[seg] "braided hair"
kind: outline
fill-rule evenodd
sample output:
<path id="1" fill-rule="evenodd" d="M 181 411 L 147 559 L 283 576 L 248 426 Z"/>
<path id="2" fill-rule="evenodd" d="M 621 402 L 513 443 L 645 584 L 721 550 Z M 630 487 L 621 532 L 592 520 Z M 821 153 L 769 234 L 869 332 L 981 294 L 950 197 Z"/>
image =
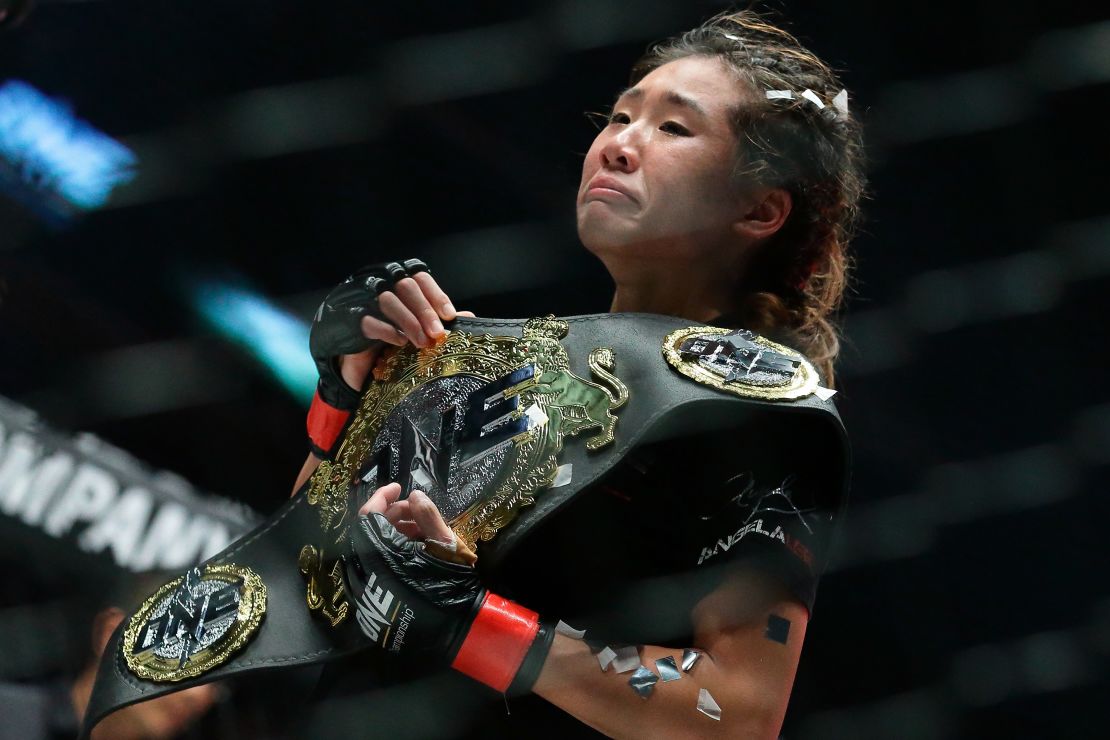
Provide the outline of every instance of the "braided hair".
<path id="1" fill-rule="evenodd" d="M 690 56 L 718 57 L 736 74 L 748 100 L 732 112 L 732 123 L 739 142 L 734 176 L 749 183 L 786 189 L 792 195 L 792 210 L 785 224 L 754 256 L 738 290 L 739 319 L 748 328 L 798 348 L 819 368 L 828 386 L 834 383 L 833 364 L 841 348 L 835 316 L 847 286 L 850 264 L 847 247 L 854 233 L 865 183 L 861 127 L 844 106 L 831 103 L 842 87 L 834 72 L 790 34 L 751 10 L 720 13 L 696 28 L 650 47 L 631 69 L 632 86 L 661 65 Z M 765 91 L 782 91 L 769 98 Z"/>

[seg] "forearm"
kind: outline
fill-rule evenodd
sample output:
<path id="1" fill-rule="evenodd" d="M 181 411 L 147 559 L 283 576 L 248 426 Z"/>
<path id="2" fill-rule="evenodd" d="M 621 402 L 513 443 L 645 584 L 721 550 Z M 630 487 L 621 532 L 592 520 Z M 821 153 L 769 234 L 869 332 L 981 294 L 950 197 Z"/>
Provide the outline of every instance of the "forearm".
<path id="1" fill-rule="evenodd" d="M 661 738 L 699 737 L 776 738 L 783 714 L 766 701 L 767 692 L 757 685 L 757 680 L 715 662 L 712 656 L 703 653 L 690 673 L 683 672 L 679 680 L 656 683 L 650 697 L 642 698 L 628 684 L 633 672 L 617 673 L 614 666 L 602 673 L 598 660 L 585 642 L 557 634 L 533 692 L 596 729 L 612 737 Z M 640 663 L 655 673 L 657 659 L 671 657 L 681 665 L 682 650 L 653 646 L 641 646 Z M 718 722 L 697 710 L 699 693 L 704 687 L 721 708 L 721 718 Z"/>
<path id="2" fill-rule="evenodd" d="M 291 493 L 291 496 L 296 494 L 321 463 L 321 459 L 311 453 L 309 453 L 297 477 Z"/>

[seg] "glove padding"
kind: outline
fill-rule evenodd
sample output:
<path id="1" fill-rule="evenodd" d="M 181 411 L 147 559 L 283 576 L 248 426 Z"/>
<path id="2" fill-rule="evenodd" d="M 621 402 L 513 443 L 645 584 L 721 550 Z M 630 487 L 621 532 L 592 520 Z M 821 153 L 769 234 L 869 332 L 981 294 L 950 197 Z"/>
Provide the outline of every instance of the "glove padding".
<path id="1" fill-rule="evenodd" d="M 352 552 L 345 557 L 347 579 L 361 632 L 372 645 L 396 655 L 420 655 L 448 663 L 455 655 L 486 592 L 480 583 L 473 567 L 445 561 L 428 554 L 424 543 L 408 539 L 380 514 L 358 517 L 351 527 Z"/>
<path id="2" fill-rule="evenodd" d="M 424 543 L 404 537 L 381 513 L 358 517 L 350 528 L 351 552 L 344 557 L 347 585 L 361 635 L 374 648 L 402 658 L 426 660 L 453 668 L 501 692 L 522 693 L 530 690 L 545 661 L 554 633 L 548 624 L 540 624 L 539 615 L 488 591 L 480 584 L 475 567 L 443 560 L 430 554 Z"/>
<path id="3" fill-rule="evenodd" d="M 401 263 L 395 262 L 382 263 L 363 267 L 334 288 L 326 297 L 315 314 L 310 331 L 310 351 L 319 373 L 318 392 L 324 402 L 337 409 L 349 411 L 356 408 L 360 395 L 360 389 L 352 389 L 342 378 L 336 361 L 339 355 L 360 353 L 383 342 L 367 338 L 362 332 L 361 323 L 363 316 L 371 316 L 390 324 L 378 308 L 378 295 L 390 289 L 400 280 L 428 270 L 427 264 L 418 259 L 409 259 Z"/>

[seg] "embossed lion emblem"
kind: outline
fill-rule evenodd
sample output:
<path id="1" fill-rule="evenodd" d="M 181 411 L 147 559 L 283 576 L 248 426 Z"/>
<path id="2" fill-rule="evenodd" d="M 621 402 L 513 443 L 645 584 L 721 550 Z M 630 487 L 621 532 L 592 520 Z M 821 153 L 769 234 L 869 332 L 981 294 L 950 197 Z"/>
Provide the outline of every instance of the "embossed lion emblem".
<path id="1" fill-rule="evenodd" d="M 556 425 L 567 436 L 574 436 L 586 430 L 600 430 L 586 442 L 587 450 L 597 450 L 613 441 L 617 419 L 611 412 L 623 406 L 628 400 L 628 388 L 609 371 L 613 369 L 614 361 L 612 349 L 607 347 L 596 348 L 589 355 L 588 364 L 594 376 L 607 385 L 602 385 L 579 377 L 570 371 L 568 354 L 559 341 L 570 331 L 567 322 L 550 317 L 530 319 L 523 327 L 519 351 L 541 358 L 544 371 L 529 393 L 540 396 L 549 416 L 557 416 Z"/>

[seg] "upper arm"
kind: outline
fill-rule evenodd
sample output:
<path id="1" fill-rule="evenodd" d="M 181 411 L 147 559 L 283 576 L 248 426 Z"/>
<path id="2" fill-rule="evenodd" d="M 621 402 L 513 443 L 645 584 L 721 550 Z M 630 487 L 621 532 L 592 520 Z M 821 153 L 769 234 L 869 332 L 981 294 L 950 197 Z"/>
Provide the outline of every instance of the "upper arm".
<path id="1" fill-rule="evenodd" d="M 784 718 L 801 652 L 809 616 L 808 610 L 775 578 L 752 568 L 735 568 L 721 585 L 697 603 L 692 613 L 695 646 L 705 651 L 718 670 L 721 679 L 715 699 L 726 714 L 730 703 L 760 717 L 761 736 L 776 738 Z"/>

